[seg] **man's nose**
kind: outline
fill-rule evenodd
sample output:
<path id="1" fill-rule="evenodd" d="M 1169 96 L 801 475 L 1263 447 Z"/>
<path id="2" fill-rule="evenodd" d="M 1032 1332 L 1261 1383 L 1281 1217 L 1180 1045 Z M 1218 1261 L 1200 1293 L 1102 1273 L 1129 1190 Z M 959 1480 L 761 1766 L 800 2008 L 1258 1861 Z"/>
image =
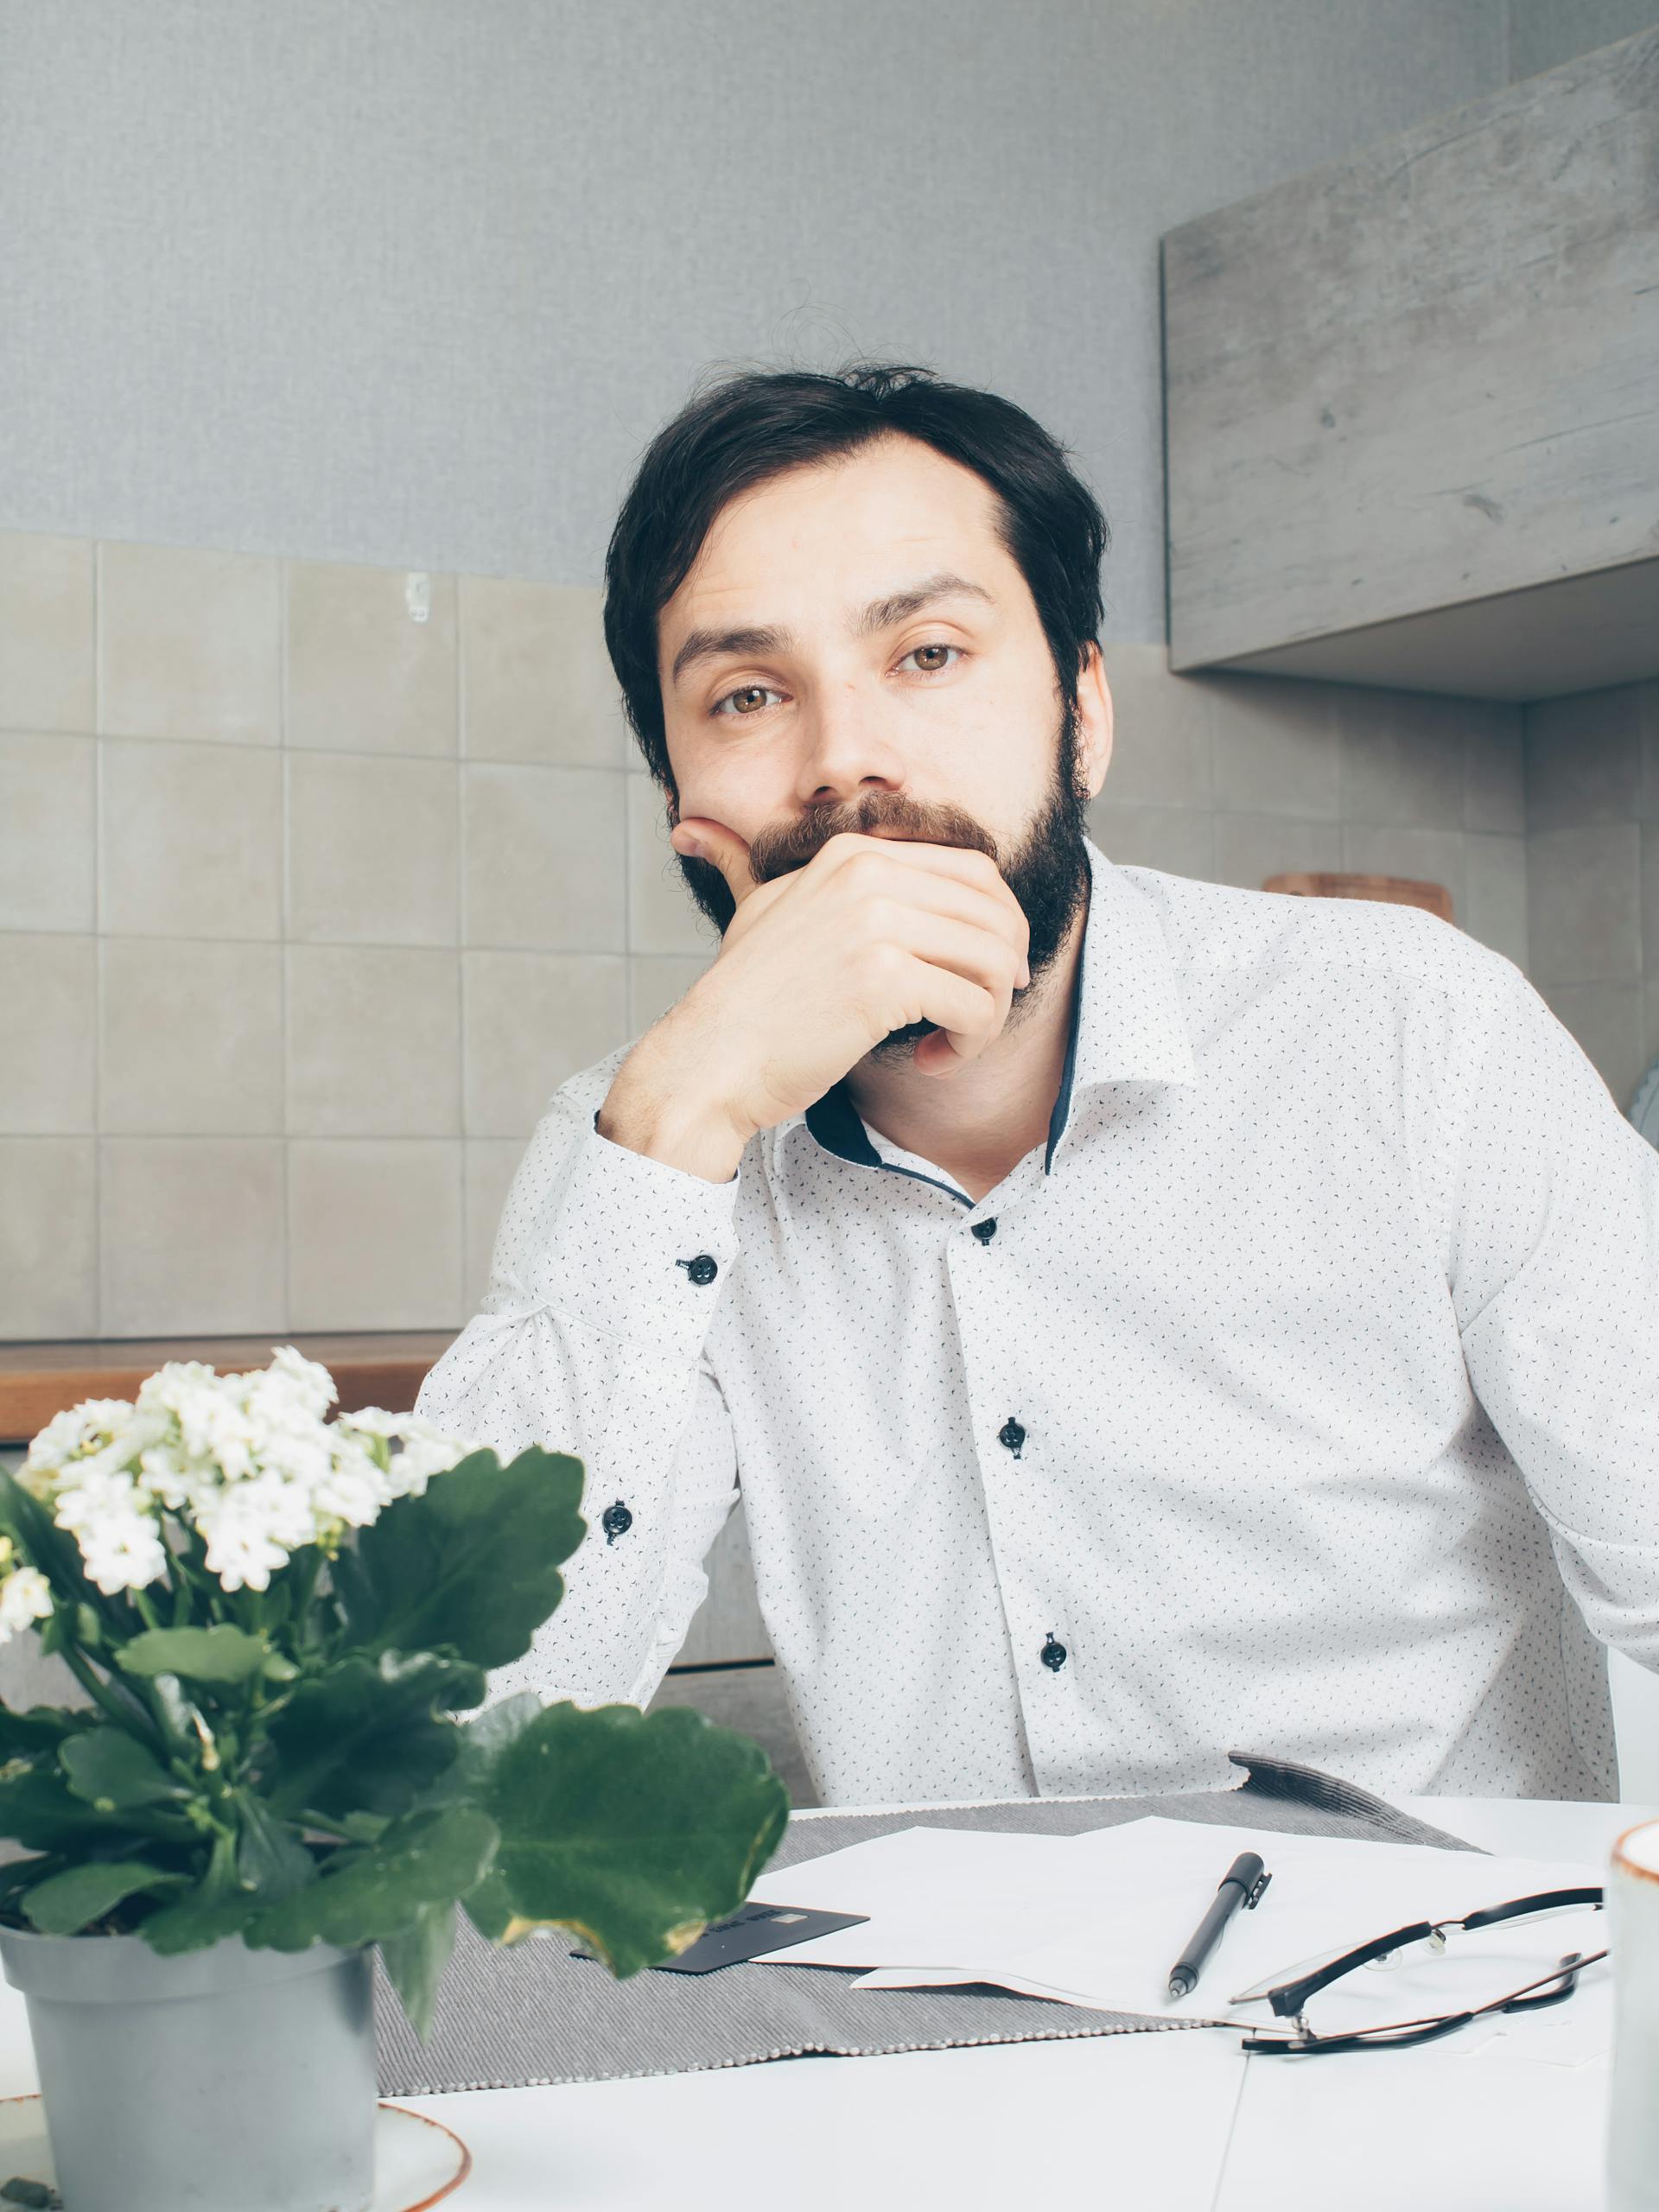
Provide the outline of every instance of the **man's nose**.
<path id="1" fill-rule="evenodd" d="M 884 733 L 880 707 L 855 686 L 842 686 L 816 702 L 803 720 L 804 753 L 800 768 L 799 794 L 804 802 L 855 799 L 866 789 L 902 789 L 907 766 L 895 742 Z"/>

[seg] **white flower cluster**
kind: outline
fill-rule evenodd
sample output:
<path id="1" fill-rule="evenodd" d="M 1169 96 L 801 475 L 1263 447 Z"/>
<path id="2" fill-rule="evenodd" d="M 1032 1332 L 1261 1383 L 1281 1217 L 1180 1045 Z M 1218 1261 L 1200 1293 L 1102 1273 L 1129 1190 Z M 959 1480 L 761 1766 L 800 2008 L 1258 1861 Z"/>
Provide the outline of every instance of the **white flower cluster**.
<path id="1" fill-rule="evenodd" d="M 52 1613 L 53 1605 L 49 1585 L 41 1570 L 16 1562 L 16 1548 L 10 1538 L 0 1535 L 0 1646 L 10 1641 L 16 1634 Z"/>
<path id="2" fill-rule="evenodd" d="M 149 1586 L 167 1573 L 163 1514 L 175 1516 L 204 1539 L 207 1567 L 226 1589 L 264 1589 L 295 1549 L 317 1542 L 333 1548 L 349 1527 L 366 1527 L 397 1497 L 423 1493 L 429 1478 L 479 1447 L 448 1436 L 421 1417 L 365 1408 L 331 1422 L 325 1416 L 338 1394 L 327 1370 L 284 1345 L 267 1370 L 220 1376 L 202 1362 L 169 1363 L 142 1383 L 136 1401 L 88 1400 L 57 1415 L 34 1440 L 18 1479 L 76 1539 L 87 1574 L 105 1594 Z M 0 1625 L 4 1622 L 5 1588 L 0 1585 Z"/>

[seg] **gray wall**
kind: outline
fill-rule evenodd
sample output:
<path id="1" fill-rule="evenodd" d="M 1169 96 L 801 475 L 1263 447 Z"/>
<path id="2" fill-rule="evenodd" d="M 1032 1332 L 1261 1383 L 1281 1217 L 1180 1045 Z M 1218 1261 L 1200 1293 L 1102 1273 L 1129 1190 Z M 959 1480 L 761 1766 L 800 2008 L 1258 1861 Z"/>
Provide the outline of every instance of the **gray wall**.
<path id="1" fill-rule="evenodd" d="M 0 420 L 7 424 L 0 528 L 594 583 L 620 494 L 639 449 L 709 363 L 759 358 L 822 367 L 849 351 L 915 359 L 1019 400 L 1071 446 L 1113 522 L 1107 634 L 1137 641 L 1165 636 L 1156 242 L 1174 226 L 1658 20 L 1659 0 L 968 0 L 946 11 L 915 0 L 0 0 Z"/>
<path id="2" fill-rule="evenodd" d="M 1659 680 L 1535 704 L 1526 710 L 1524 730 L 1530 978 L 1600 1071 L 1621 1109 L 1628 1113 L 1643 1072 L 1659 1057 Z"/>
<path id="3" fill-rule="evenodd" d="M 1508 78 L 1513 82 L 1557 67 L 1584 54 L 1651 27 L 1659 18 L 1654 0 L 1508 0 Z"/>
<path id="4" fill-rule="evenodd" d="M 1107 635 L 1142 641 L 1165 636 L 1157 242 L 1163 231 L 1507 82 L 1510 50 L 1503 0 L 970 0 L 945 10 L 918 0 L 0 0 L 0 418 L 8 427 L 0 528 L 593 584 L 636 454 L 709 363 L 757 356 L 821 367 L 850 351 L 918 359 L 1017 399 L 1071 446 L 1113 523 Z"/>

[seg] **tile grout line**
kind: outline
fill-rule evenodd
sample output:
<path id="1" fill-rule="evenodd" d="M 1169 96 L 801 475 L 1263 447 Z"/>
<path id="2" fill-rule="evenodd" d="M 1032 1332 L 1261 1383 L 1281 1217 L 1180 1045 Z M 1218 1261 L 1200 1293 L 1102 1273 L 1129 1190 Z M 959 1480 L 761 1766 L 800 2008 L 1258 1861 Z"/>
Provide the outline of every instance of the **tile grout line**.
<path id="1" fill-rule="evenodd" d="M 469 758 L 465 639 L 467 632 L 462 575 L 454 577 L 454 705 L 456 773 L 457 902 L 456 919 L 455 982 L 457 1022 L 456 1108 L 461 1141 L 458 1147 L 460 1245 L 458 1308 L 463 1327 L 467 1319 L 471 1222 L 467 1152 L 469 1132 L 467 1074 L 468 1048 L 465 969 L 469 920 L 469 880 L 466 827 L 466 765 Z"/>
<path id="2" fill-rule="evenodd" d="M 254 1146 L 290 1141 L 295 1145 L 381 1145 L 385 1146 L 453 1145 L 458 1141 L 452 1137 L 393 1132 L 302 1132 L 286 1141 L 278 1134 L 220 1129 L 139 1129 L 111 1131 L 103 1141 L 124 1146 L 219 1143 Z M 35 1129 L 5 1133 L 5 1144 L 60 1143 L 67 1141 L 60 1132 Z M 531 1133 L 522 1135 L 485 1136 L 474 1141 L 527 1144 Z"/>
<path id="3" fill-rule="evenodd" d="M 93 1116 L 92 1198 L 93 1224 L 92 1254 L 92 1318 L 94 1339 L 103 1338 L 105 1312 L 102 1199 L 105 980 L 104 976 L 104 725 L 105 720 L 103 542 L 92 540 L 93 689 L 93 813 L 92 842 L 94 963 Z"/>
<path id="4" fill-rule="evenodd" d="M 442 753 L 411 752 L 381 747 L 314 746 L 215 737 L 200 737 L 159 731 L 107 733 L 109 741 L 119 746 L 177 745 L 207 752 L 221 751 L 240 755 L 263 751 L 284 751 L 295 758 L 362 761 L 395 760 L 434 766 L 456 764 L 456 755 Z M 487 754 L 473 757 L 473 766 L 526 772 L 533 775 L 620 778 L 639 772 L 627 766 L 592 762 L 543 760 L 493 757 Z M 38 734 L 35 730 L 0 724 L 0 736 Z M 86 734 L 82 732 L 64 732 L 58 734 Z"/>
<path id="5" fill-rule="evenodd" d="M 278 728 L 281 780 L 279 835 L 281 842 L 279 942 L 281 966 L 280 993 L 282 1096 L 281 1192 L 282 1325 L 286 1335 L 292 1330 L 292 1226 L 291 1194 L 289 948 L 291 917 L 291 844 L 290 826 L 289 636 L 289 562 L 277 561 Z"/>

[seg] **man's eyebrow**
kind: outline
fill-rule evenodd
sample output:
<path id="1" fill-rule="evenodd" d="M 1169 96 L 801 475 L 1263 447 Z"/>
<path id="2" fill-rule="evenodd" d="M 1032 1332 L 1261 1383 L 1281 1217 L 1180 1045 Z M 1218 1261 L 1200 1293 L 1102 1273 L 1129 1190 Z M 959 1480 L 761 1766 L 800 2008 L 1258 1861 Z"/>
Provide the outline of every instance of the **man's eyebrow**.
<path id="1" fill-rule="evenodd" d="M 868 638 L 899 623 L 922 609 L 946 597 L 974 597 L 995 607 L 993 594 L 982 586 L 946 570 L 872 601 L 852 625 L 851 635 Z M 693 629 L 676 652 L 670 679 L 677 687 L 684 673 L 697 663 L 729 655 L 749 656 L 790 651 L 795 642 L 790 632 L 777 626 L 753 626 L 721 630 Z"/>

